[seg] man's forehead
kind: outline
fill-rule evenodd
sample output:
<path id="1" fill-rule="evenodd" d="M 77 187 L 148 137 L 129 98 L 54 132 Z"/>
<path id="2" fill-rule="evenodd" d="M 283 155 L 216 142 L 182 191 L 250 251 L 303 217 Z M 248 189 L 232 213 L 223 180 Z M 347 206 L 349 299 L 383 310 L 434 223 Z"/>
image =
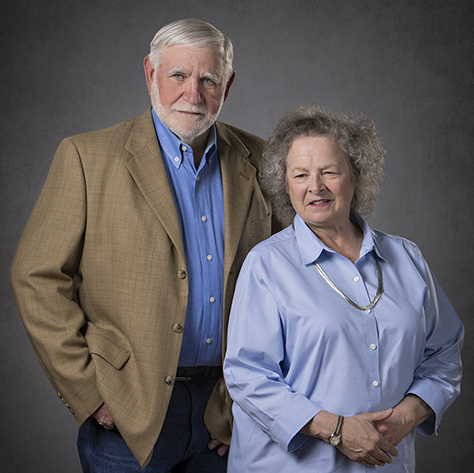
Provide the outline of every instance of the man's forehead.
<path id="1" fill-rule="evenodd" d="M 162 59 L 166 59 L 167 62 L 179 62 L 188 59 L 197 59 L 197 57 L 202 56 L 203 60 L 208 59 L 213 60 L 218 67 L 223 66 L 224 64 L 224 59 L 223 54 L 218 48 L 211 46 L 197 46 L 185 44 L 166 46 L 162 51 L 161 55 Z M 177 63 L 177 67 L 180 67 Z"/>

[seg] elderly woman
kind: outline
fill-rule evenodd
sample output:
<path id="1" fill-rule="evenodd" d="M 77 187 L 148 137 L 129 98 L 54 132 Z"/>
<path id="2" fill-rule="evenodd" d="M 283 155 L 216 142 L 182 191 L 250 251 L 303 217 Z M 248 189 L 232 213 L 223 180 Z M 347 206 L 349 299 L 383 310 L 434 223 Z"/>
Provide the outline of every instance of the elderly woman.
<path id="1" fill-rule="evenodd" d="M 262 186 L 273 202 L 276 215 L 287 228 L 255 247 L 249 254 L 240 272 L 231 314 L 225 372 L 228 388 L 234 401 L 234 425 L 228 472 L 366 472 L 384 466 L 383 471 L 413 472 L 415 468 L 415 429 L 426 435 L 436 432 L 443 413 L 459 395 L 461 375 L 460 354 L 464 328 L 416 245 L 406 239 L 371 229 L 362 217 L 371 214 L 382 177 L 384 153 L 372 123 L 364 119 L 331 114 L 312 106 L 304 106 L 284 117 L 269 140 L 264 153 L 261 174 Z"/>

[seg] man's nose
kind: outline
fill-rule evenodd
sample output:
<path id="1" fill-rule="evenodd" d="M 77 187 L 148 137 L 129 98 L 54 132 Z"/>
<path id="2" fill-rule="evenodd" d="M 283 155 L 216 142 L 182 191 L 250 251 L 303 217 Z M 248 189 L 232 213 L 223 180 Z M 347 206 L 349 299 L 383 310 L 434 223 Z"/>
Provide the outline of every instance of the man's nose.
<path id="1" fill-rule="evenodd" d="M 186 86 L 185 95 L 184 97 L 187 102 L 193 104 L 198 104 L 201 102 L 201 98 L 200 87 L 199 81 L 192 79 L 191 79 L 187 81 Z"/>

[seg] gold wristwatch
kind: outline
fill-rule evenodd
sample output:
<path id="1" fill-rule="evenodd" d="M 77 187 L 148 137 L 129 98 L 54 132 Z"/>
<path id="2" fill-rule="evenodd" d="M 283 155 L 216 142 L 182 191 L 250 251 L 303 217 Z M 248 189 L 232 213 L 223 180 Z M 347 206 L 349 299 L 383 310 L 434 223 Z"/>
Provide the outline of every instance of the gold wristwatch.
<path id="1" fill-rule="evenodd" d="M 335 431 L 333 432 L 329 438 L 329 443 L 334 446 L 340 445 L 339 444 L 341 440 L 341 434 L 342 426 L 344 418 L 342 415 L 339 415 L 337 425 Z"/>

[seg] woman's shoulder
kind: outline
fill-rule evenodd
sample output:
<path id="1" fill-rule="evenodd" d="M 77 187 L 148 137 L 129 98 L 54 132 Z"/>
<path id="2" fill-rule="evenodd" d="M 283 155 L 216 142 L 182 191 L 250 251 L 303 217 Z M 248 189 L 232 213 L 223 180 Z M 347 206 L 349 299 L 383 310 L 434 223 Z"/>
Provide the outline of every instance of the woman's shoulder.
<path id="1" fill-rule="evenodd" d="M 380 230 L 370 228 L 370 230 L 376 247 L 383 257 L 387 258 L 391 255 L 400 257 L 400 254 L 404 254 L 411 258 L 416 260 L 423 259 L 421 251 L 415 242 L 402 236 L 387 233 Z"/>
<path id="2" fill-rule="evenodd" d="M 294 229 L 291 225 L 274 234 L 270 237 L 256 245 L 250 252 L 249 254 L 267 253 L 278 252 L 282 251 L 286 247 L 290 246 L 296 241 Z"/>

